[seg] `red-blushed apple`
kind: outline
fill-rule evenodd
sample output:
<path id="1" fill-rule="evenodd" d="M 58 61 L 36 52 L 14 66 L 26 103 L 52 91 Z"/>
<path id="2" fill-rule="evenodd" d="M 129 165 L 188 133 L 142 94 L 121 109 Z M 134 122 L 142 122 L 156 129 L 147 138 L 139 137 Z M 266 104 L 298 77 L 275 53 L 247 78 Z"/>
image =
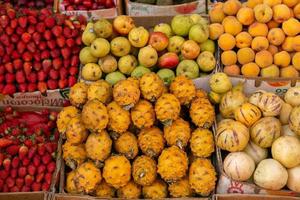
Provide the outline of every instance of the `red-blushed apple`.
<path id="1" fill-rule="evenodd" d="M 158 66 L 161 68 L 176 68 L 176 66 L 177 66 L 179 62 L 179 58 L 177 54 L 176 53 L 168 52 L 161 56 L 158 60 Z"/>
<path id="2" fill-rule="evenodd" d="M 198 54 L 199 56 L 200 51 L 200 47 L 195 41 L 191 40 L 188 40 L 184 42 L 181 49 L 181 54 L 182 54 L 184 58 L 192 60 L 196 58 L 197 58 Z"/>
<path id="3" fill-rule="evenodd" d="M 148 44 L 152 46 L 155 50 L 160 51 L 161 51 L 168 47 L 169 42 L 169 38 L 164 33 L 160 32 L 152 32 L 150 35 Z"/>
<path id="4" fill-rule="evenodd" d="M 123 15 L 119 15 L 121 16 L 117 16 L 114 20 L 113 23 L 113 27 L 119 34 L 123 35 L 127 35 L 135 26 L 133 19 L 129 16 Z"/>

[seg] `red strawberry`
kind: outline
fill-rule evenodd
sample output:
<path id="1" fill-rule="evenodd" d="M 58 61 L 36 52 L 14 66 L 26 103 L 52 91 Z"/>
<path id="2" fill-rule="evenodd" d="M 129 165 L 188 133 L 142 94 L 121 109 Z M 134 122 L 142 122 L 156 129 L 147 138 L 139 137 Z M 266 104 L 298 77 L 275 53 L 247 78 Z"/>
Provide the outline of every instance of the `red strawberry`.
<path id="1" fill-rule="evenodd" d="M 0 73 L 2 76 L 5 72 L 5 68 L 4 65 L 0 65 Z"/>
<path id="2" fill-rule="evenodd" d="M 32 63 L 30 62 L 26 62 L 23 64 L 23 68 L 26 76 L 31 73 L 32 69 Z"/>
<path id="3" fill-rule="evenodd" d="M 27 29 L 27 31 L 29 34 L 33 34 L 35 31 L 35 26 L 34 25 L 30 25 Z"/>
<path id="4" fill-rule="evenodd" d="M 54 59 L 52 65 L 53 63 L 53 68 L 57 70 L 61 68 L 62 66 L 62 60 L 60 58 L 56 58 Z"/>
<path id="5" fill-rule="evenodd" d="M 61 67 L 59 70 L 59 73 L 60 79 L 66 79 L 68 75 L 68 71 L 65 67 Z"/>
<path id="6" fill-rule="evenodd" d="M 7 9 L 7 11 L 6 11 L 9 18 L 11 19 L 15 19 L 16 15 L 16 11 L 14 9 L 10 8 L 11 9 Z"/>
<path id="7" fill-rule="evenodd" d="M 54 80 L 58 79 L 59 75 L 58 71 L 54 69 L 51 69 L 49 73 L 49 75 L 51 79 L 56 79 Z M 53 63 L 53 67 L 55 68 L 54 61 Z"/>
<path id="8" fill-rule="evenodd" d="M 47 59 L 51 58 L 50 57 L 50 52 L 47 50 L 43 50 L 41 53 L 41 58 L 42 60 Z"/>
<path id="9" fill-rule="evenodd" d="M 12 145 L 6 148 L 6 152 L 10 155 L 14 156 L 15 155 L 19 152 L 19 148 L 21 148 L 17 145 Z"/>
<path id="10" fill-rule="evenodd" d="M 50 154 L 46 153 L 46 154 L 42 156 L 42 160 L 43 164 L 47 165 L 47 164 L 51 162 L 52 158 Z"/>
<path id="11" fill-rule="evenodd" d="M 50 187 L 50 184 L 44 182 L 42 185 L 42 191 L 48 191 Z"/>
<path id="12" fill-rule="evenodd" d="M 56 23 L 55 18 L 54 18 L 51 16 L 50 16 L 46 18 L 44 22 L 47 27 L 50 28 L 54 27 Z"/>
<path id="13" fill-rule="evenodd" d="M 25 31 L 26 33 L 26 29 L 19 26 L 16 28 L 16 33 L 21 36 Z"/>
<path id="14" fill-rule="evenodd" d="M 18 174 L 18 169 L 11 169 L 10 171 L 10 175 L 12 178 L 16 178 Z"/>
<path id="15" fill-rule="evenodd" d="M 3 56 L 2 59 L 2 63 L 6 63 L 11 61 L 10 56 L 7 54 Z"/>
<path id="16" fill-rule="evenodd" d="M 12 54 L 11 55 L 12 58 L 15 59 L 19 59 L 21 57 L 20 53 L 16 50 L 13 50 Z"/>
<path id="17" fill-rule="evenodd" d="M 37 182 L 34 182 L 31 186 L 32 191 L 40 191 L 41 189 L 41 183 Z"/>
<path id="18" fill-rule="evenodd" d="M 0 56 L 2 57 L 5 53 L 5 51 L 3 46 L 0 42 Z"/>
<path id="19" fill-rule="evenodd" d="M 6 27 L 8 26 L 9 22 L 9 17 L 6 15 L 2 15 L 0 18 L 0 23 L 1 27 L 5 28 Z"/>
<path id="20" fill-rule="evenodd" d="M 37 32 L 42 33 L 44 33 L 46 29 L 45 24 L 42 22 L 38 23 L 37 22 L 36 28 Z"/>
<path id="21" fill-rule="evenodd" d="M 57 45 L 62 48 L 63 47 L 64 47 L 66 42 L 64 37 L 58 37 L 56 40 Z"/>
<path id="22" fill-rule="evenodd" d="M 9 95 L 13 95 L 16 91 L 17 90 L 15 85 L 11 84 L 6 84 L 8 85 L 5 85 L 2 91 L 2 94 L 7 95 L 5 94 Z"/>
<path id="23" fill-rule="evenodd" d="M 66 79 L 60 79 L 58 82 L 58 87 L 61 89 L 66 88 L 68 85 L 68 80 Z"/>
<path id="24" fill-rule="evenodd" d="M 18 187 L 16 186 L 12 186 L 14 187 L 10 188 L 10 192 L 19 192 L 20 191 Z"/>
<path id="25" fill-rule="evenodd" d="M 14 29 L 9 26 L 8 25 L 5 29 L 6 34 L 10 36 L 14 33 Z"/>
<path id="26" fill-rule="evenodd" d="M 66 66 L 64 67 L 69 68 L 70 66 L 71 60 L 69 59 L 63 59 L 63 66 Z"/>
<path id="27" fill-rule="evenodd" d="M 44 33 L 44 38 L 47 40 L 51 40 L 52 36 L 52 34 L 50 30 L 46 30 Z"/>
<path id="28" fill-rule="evenodd" d="M 32 39 L 37 46 L 40 42 L 41 40 L 41 34 L 37 32 L 35 32 L 34 34 L 33 32 Z"/>
<path id="29" fill-rule="evenodd" d="M 19 157 L 15 157 L 12 159 L 11 166 L 14 168 L 18 168 L 20 161 Z"/>
<path id="30" fill-rule="evenodd" d="M 42 67 L 42 66 L 41 62 L 34 62 L 33 65 L 33 67 L 35 71 L 39 71 Z"/>
<path id="31" fill-rule="evenodd" d="M 10 158 L 6 158 L 6 160 L 5 158 L 2 164 L 5 170 L 8 171 L 9 171 L 11 166 L 11 162 Z"/>
<path id="32" fill-rule="evenodd" d="M 3 187 L 2 193 L 3 192 L 9 192 L 9 189 L 7 185 L 5 184 Z"/>
<path id="33" fill-rule="evenodd" d="M 62 34 L 63 30 L 64 29 L 60 26 L 54 26 L 51 31 L 52 31 L 53 35 L 56 35 L 54 36 L 58 37 Z"/>
<path id="34" fill-rule="evenodd" d="M 63 33 L 66 38 L 72 38 L 72 31 L 69 27 L 66 26 L 65 28 L 64 26 Z"/>
<path id="35" fill-rule="evenodd" d="M 27 48 L 31 53 L 35 53 L 36 51 L 36 46 L 34 42 L 30 42 L 27 44 Z M 36 54 L 32 55 L 35 57 Z"/>
<path id="36" fill-rule="evenodd" d="M 10 174 L 9 175 L 9 171 L 5 170 L 0 170 L 0 179 L 1 179 L 5 180 Z"/>
<path id="37" fill-rule="evenodd" d="M 33 57 L 31 53 L 27 51 L 23 53 L 22 58 L 24 61 L 29 62 L 31 61 Z"/>
<path id="38" fill-rule="evenodd" d="M 32 16 L 28 16 L 28 22 L 33 25 L 37 24 L 37 20 L 36 17 Z"/>
<path id="39" fill-rule="evenodd" d="M 13 177 L 9 177 L 6 179 L 6 183 L 9 188 L 13 187 L 15 184 L 15 179 L 11 178 Z"/>
<path id="40" fill-rule="evenodd" d="M 23 61 L 20 59 L 16 59 L 13 61 L 13 65 L 16 70 L 22 69 L 23 65 Z"/>
<path id="41" fill-rule="evenodd" d="M 23 158 L 22 163 L 23 166 L 27 166 L 31 163 L 30 162 L 29 158 L 25 158 L 27 157 Z"/>
<path id="42" fill-rule="evenodd" d="M 21 190 L 21 192 L 30 192 L 30 187 L 26 186 L 23 186 Z"/>
<path id="43" fill-rule="evenodd" d="M 5 79 L 6 83 L 13 83 L 15 80 L 15 74 L 9 73 L 8 72 L 5 76 Z"/>
<path id="44" fill-rule="evenodd" d="M 18 176 L 22 178 L 26 176 L 27 172 L 27 171 L 26 167 L 20 167 L 18 170 Z"/>
<path id="45" fill-rule="evenodd" d="M 81 50 L 79 46 L 74 46 L 72 49 L 72 53 L 76 55 L 78 55 L 78 54 L 80 51 Z"/>
<path id="46" fill-rule="evenodd" d="M 26 175 L 24 179 L 25 185 L 26 186 L 31 186 L 32 182 L 33 184 L 34 178 L 34 177 L 30 175 Z"/>
<path id="47" fill-rule="evenodd" d="M 56 41 L 54 39 L 52 40 L 47 41 L 47 45 L 52 51 L 56 46 Z"/>
<path id="48" fill-rule="evenodd" d="M 74 76 L 78 74 L 78 67 L 70 67 L 69 70 L 69 74 Z"/>
<path id="49" fill-rule="evenodd" d="M 0 39 L 1 43 L 5 45 L 5 46 L 9 46 L 10 44 L 10 39 L 8 35 L 6 34 L 2 34 L 1 36 L 0 34 Z"/>
<path id="50" fill-rule="evenodd" d="M 17 34 L 13 34 L 11 37 L 11 41 L 14 43 L 17 43 L 19 40 L 19 36 Z"/>
<path id="51" fill-rule="evenodd" d="M 29 83 L 28 86 L 28 92 L 33 92 L 37 90 L 37 85 L 34 83 Z"/>
<path id="52" fill-rule="evenodd" d="M 47 43 L 45 41 L 41 41 L 38 46 L 39 50 L 41 50 L 41 51 L 46 49 L 47 47 Z"/>
<path id="53" fill-rule="evenodd" d="M 31 83 L 36 83 L 37 79 L 37 74 L 35 72 L 31 72 L 27 77 L 27 80 Z"/>
<path id="54" fill-rule="evenodd" d="M 46 80 L 47 75 L 46 72 L 42 71 L 39 71 L 37 75 L 38 81 L 42 81 Z"/>
<path id="55" fill-rule="evenodd" d="M 24 83 L 26 81 L 24 72 L 21 70 L 20 70 L 16 72 L 16 82 L 19 83 Z"/>
<path id="56" fill-rule="evenodd" d="M 81 36 L 78 36 L 75 41 L 76 45 L 80 46 L 81 44 L 82 46 L 82 41 Z"/>
<path id="57" fill-rule="evenodd" d="M 55 16 L 57 25 L 62 25 L 64 23 L 66 16 L 64 14 L 56 13 Z"/>
<path id="58" fill-rule="evenodd" d="M 12 19 L 10 22 L 10 27 L 14 29 L 18 26 L 18 20 L 16 19 Z"/>
<path id="59" fill-rule="evenodd" d="M 58 88 L 58 82 L 56 80 L 50 79 L 47 81 L 47 85 L 50 90 L 53 90 Z"/>
<path id="60" fill-rule="evenodd" d="M 7 72 L 12 73 L 14 72 L 13 67 L 13 65 L 10 61 L 8 64 L 7 62 L 4 66 Z"/>
<path id="61" fill-rule="evenodd" d="M 72 47 L 76 44 L 75 43 L 74 39 L 70 38 L 66 40 L 66 43 L 68 47 Z"/>
<path id="62" fill-rule="evenodd" d="M 18 127 L 17 127 L 13 128 L 13 129 L 11 133 L 11 135 L 16 137 L 21 135 L 22 134 L 22 130 Z"/>
<path id="63" fill-rule="evenodd" d="M 1 193 L 4 185 L 4 180 L 0 179 L 0 189 Z"/>
<path id="64" fill-rule="evenodd" d="M 24 179 L 22 178 L 17 178 L 16 181 L 16 186 L 20 188 L 22 188 L 24 184 Z"/>
<path id="65" fill-rule="evenodd" d="M 38 166 L 37 171 L 38 175 L 39 174 L 43 173 L 46 169 L 46 166 L 42 164 L 43 165 Z"/>
<path id="66" fill-rule="evenodd" d="M 40 165 L 40 156 L 39 155 L 35 155 L 33 158 L 33 165 L 37 167 Z"/>
<path id="67" fill-rule="evenodd" d="M 9 55 L 11 55 L 14 50 L 14 48 L 15 48 L 13 43 L 9 44 L 11 45 L 6 46 L 5 50 L 6 48 L 6 53 Z"/>
<path id="68" fill-rule="evenodd" d="M 5 79 L 5 76 L 4 75 L 0 75 L 0 83 L 3 83 Z"/>
<path id="69" fill-rule="evenodd" d="M 38 151 L 37 151 L 40 156 L 43 156 L 45 154 L 46 150 L 45 146 L 44 145 L 44 144 L 38 146 Z"/>
<path id="70" fill-rule="evenodd" d="M 45 73 L 49 73 L 52 67 L 52 63 L 50 59 L 46 59 L 48 60 L 44 60 L 42 63 L 43 70 Z"/>
<path id="71" fill-rule="evenodd" d="M 28 169 L 28 174 L 32 175 L 33 177 L 35 175 L 36 171 L 37 168 L 33 165 L 30 165 L 26 168 Z"/>
<path id="72" fill-rule="evenodd" d="M 52 176 L 52 174 L 50 173 L 46 173 L 44 177 L 45 182 L 49 184 L 51 184 Z"/>
<path id="73" fill-rule="evenodd" d="M 72 32 L 72 37 L 75 38 L 79 35 L 79 31 L 77 29 L 73 29 Z"/>
<path id="74" fill-rule="evenodd" d="M 37 49 L 35 53 L 33 55 L 35 63 L 36 62 L 40 62 L 41 60 L 41 54 L 39 50 Z M 36 45 L 35 46 L 36 48 Z"/>
<path id="75" fill-rule="evenodd" d="M 18 18 L 18 22 L 20 27 L 24 28 L 28 25 L 27 24 L 28 21 L 26 16 L 22 16 Z"/>
<path id="76" fill-rule="evenodd" d="M 19 41 L 17 45 L 17 48 L 18 52 L 22 54 L 25 50 L 26 49 L 26 45 L 23 41 Z"/>
<path id="77" fill-rule="evenodd" d="M 30 34 L 27 32 L 26 32 L 22 34 L 21 38 L 24 43 L 28 43 L 31 39 L 31 34 Z"/>
<path id="78" fill-rule="evenodd" d="M 43 178 L 44 179 L 45 174 L 44 173 L 46 172 L 42 172 L 42 173 L 37 174 L 35 179 L 37 183 L 38 181 L 38 183 L 42 182 Z"/>
<path id="79" fill-rule="evenodd" d="M 71 87 L 75 84 L 76 84 L 77 80 L 75 76 L 69 76 L 68 82 L 68 86 Z"/>
<path id="80" fill-rule="evenodd" d="M 60 49 L 56 48 L 57 49 L 53 49 L 50 53 L 52 58 L 56 58 L 60 57 L 61 51 L 60 53 Z"/>
<path id="81" fill-rule="evenodd" d="M 48 16 L 52 14 L 50 9 L 46 8 L 44 8 L 40 10 L 40 14 L 43 15 Z M 46 0 L 46 1 L 47 1 L 48 0 Z"/>
<path id="82" fill-rule="evenodd" d="M 61 48 L 61 53 L 64 59 L 68 59 L 69 58 L 71 54 L 71 50 L 68 48 L 63 48 L 62 50 Z"/>
<path id="83" fill-rule="evenodd" d="M 26 157 L 29 151 L 28 147 L 26 146 L 21 146 L 19 150 L 19 155 L 20 159 L 22 159 Z"/>
<path id="84" fill-rule="evenodd" d="M 53 161 L 51 162 L 47 165 L 47 171 L 50 173 L 54 172 L 56 168 L 56 163 Z"/>
<path id="85" fill-rule="evenodd" d="M 37 147 L 35 146 L 34 146 L 30 147 L 30 149 L 28 151 L 28 158 L 30 159 L 34 157 L 37 151 Z"/>

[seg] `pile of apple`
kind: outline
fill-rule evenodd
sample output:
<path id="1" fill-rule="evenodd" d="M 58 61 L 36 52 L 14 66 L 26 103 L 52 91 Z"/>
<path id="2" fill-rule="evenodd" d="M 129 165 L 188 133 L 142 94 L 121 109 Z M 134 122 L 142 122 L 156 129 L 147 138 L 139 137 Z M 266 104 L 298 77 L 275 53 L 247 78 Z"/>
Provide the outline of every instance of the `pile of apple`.
<path id="1" fill-rule="evenodd" d="M 77 78 L 79 63 L 79 54 L 81 47 L 81 37 L 84 19 L 79 18 L 82 22 L 70 17 L 60 14 L 54 14 L 48 9 L 44 8 L 39 11 L 24 8 L 17 11 L 7 5 L 0 7 L 0 93 L 7 95 L 11 95 L 17 92 L 32 92 L 38 90 L 43 93 L 48 89 L 52 90 L 60 88 L 70 87 L 77 82 Z"/>
<path id="2" fill-rule="evenodd" d="M 116 6 L 115 5 L 114 0 L 63 0 L 62 3 L 62 4 L 65 8 L 66 11 L 81 10 L 92 10 L 112 8 Z"/>
<path id="3" fill-rule="evenodd" d="M 216 62 L 214 56 L 215 47 L 213 41 L 209 39 L 208 21 L 197 14 L 194 14 L 189 16 L 181 15 L 176 16 L 172 19 L 171 24 L 161 23 L 155 26 L 152 33 L 142 26 L 136 26 L 132 18 L 124 15 L 116 17 L 111 24 L 107 19 L 101 19 L 95 22 L 88 22 L 85 30 L 82 35 L 82 41 L 86 46 L 80 51 L 80 59 L 82 66 L 81 78 L 87 81 L 95 81 L 104 78 L 113 85 L 120 80 L 124 79 L 129 76 L 135 77 L 139 77 L 154 70 L 168 85 L 173 80 L 175 76 L 184 75 L 191 79 L 194 79 L 200 76 L 200 70 L 203 74 L 210 73 L 215 67 Z"/>
<path id="4" fill-rule="evenodd" d="M 4 0 L 4 2 L 14 4 L 12 5 L 16 8 L 40 8 L 38 9 L 47 8 L 52 9 L 54 4 L 54 0 Z"/>
<path id="5" fill-rule="evenodd" d="M 211 39 L 218 40 L 218 45 L 223 51 L 221 55 L 221 61 L 224 66 L 224 72 L 230 75 L 259 76 L 266 77 L 299 77 L 300 65 L 300 2 L 297 0 L 248 0 L 242 5 L 240 1 L 236 0 L 229 0 L 223 3 L 221 2 L 216 3 L 209 13 L 212 24 L 210 25 Z"/>

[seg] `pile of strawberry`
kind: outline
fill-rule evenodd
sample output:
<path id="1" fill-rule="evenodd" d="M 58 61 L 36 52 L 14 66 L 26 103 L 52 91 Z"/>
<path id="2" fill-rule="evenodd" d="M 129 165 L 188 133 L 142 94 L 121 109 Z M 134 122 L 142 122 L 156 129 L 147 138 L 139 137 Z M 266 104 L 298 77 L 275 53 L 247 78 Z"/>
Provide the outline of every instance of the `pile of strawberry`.
<path id="1" fill-rule="evenodd" d="M 33 10 L 25 8 L 17 11 L 10 7 L 6 4 L 0 7 L 0 93 L 11 95 L 17 92 L 31 92 L 39 90 L 43 93 L 48 89 L 52 90 L 54 89 L 70 87 L 76 83 L 79 64 L 79 54 L 81 47 L 81 36 L 85 21 L 84 17 L 77 18 L 73 17 L 69 17 L 61 14 L 53 14 L 49 9 Z"/>
<path id="2" fill-rule="evenodd" d="M 4 2 L 9 3 L 10 3 L 16 8 L 24 7 L 29 8 L 48 8 L 52 9 L 54 4 L 54 0 L 4 0 Z"/>
<path id="3" fill-rule="evenodd" d="M 51 184 L 53 172 L 56 170 L 56 152 L 59 135 L 56 126 L 56 119 L 57 113 L 44 110 L 41 112 L 19 112 L 15 111 L 10 107 L 6 107 L 0 114 L 1 123 L 0 124 L 0 192 L 17 192 L 42 191 L 48 191 Z"/>
<path id="4" fill-rule="evenodd" d="M 115 7 L 115 5 L 114 0 L 63 0 L 63 3 L 61 3 L 65 6 L 65 10 L 69 11 L 78 10 L 95 10 L 100 9 L 111 8 Z"/>

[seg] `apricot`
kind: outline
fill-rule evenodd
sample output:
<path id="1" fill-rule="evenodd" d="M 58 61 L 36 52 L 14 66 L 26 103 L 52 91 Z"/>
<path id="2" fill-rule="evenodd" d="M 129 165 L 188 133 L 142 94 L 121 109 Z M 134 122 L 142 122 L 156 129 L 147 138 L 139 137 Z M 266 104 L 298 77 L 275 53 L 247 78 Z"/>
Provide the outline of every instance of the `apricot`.
<path id="1" fill-rule="evenodd" d="M 294 37 L 286 37 L 282 45 L 281 46 L 283 50 L 290 52 L 294 51 L 293 46 L 293 41 Z"/>
<path id="2" fill-rule="evenodd" d="M 229 33 L 235 36 L 236 35 L 242 31 L 242 27 L 243 28 L 241 23 L 233 16 L 228 16 L 226 17 L 225 17 L 222 23 L 223 27 L 224 27 L 224 31 L 227 33 Z"/>
<path id="3" fill-rule="evenodd" d="M 225 2 L 224 1 L 223 8 L 223 12 L 227 15 L 236 15 L 238 11 L 242 6 L 241 2 L 237 0 L 229 0 Z"/>
<path id="4" fill-rule="evenodd" d="M 252 40 L 251 47 L 253 50 L 258 51 L 264 50 L 268 49 L 269 45 L 269 42 L 267 38 L 265 37 L 260 36 L 256 37 Z"/>
<path id="5" fill-rule="evenodd" d="M 300 52 L 300 35 L 299 35 L 293 38 L 293 47 L 292 45 L 293 49 L 297 52 Z"/>
<path id="6" fill-rule="evenodd" d="M 274 64 L 280 67 L 287 67 L 290 63 L 291 59 L 290 54 L 286 51 L 282 51 L 277 53 L 274 55 Z"/>
<path id="7" fill-rule="evenodd" d="M 212 23 L 214 24 L 210 24 L 209 27 L 209 38 L 213 40 L 215 40 L 219 38 L 219 36 L 223 34 L 224 33 L 224 29 L 223 25 L 222 25 L 219 23 Z"/>
<path id="8" fill-rule="evenodd" d="M 272 20 L 268 22 L 267 25 L 269 29 L 275 28 L 279 27 L 280 24 L 276 22 L 273 20 Z"/>
<path id="9" fill-rule="evenodd" d="M 253 37 L 260 36 L 264 36 L 266 37 L 268 33 L 268 26 L 264 23 L 255 22 L 249 26 L 248 29 L 249 34 Z"/>
<path id="10" fill-rule="evenodd" d="M 289 8 L 290 12 L 290 18 L 294 18 L 295 16 L 292 8 Z"/>
<path id="11" fill-rule="evenodd" d="M 295 5 L 294 9 L 293 7 L 294 16 L 298 19 L 300 19 L 300 1 L 297 5 Z"/>
<path id="12" fill-rule="evenodd" d="M 269 41 L 269 43 L 277 46 L 281 45 L 284 41 L 285 39 L 285 35 L 283 31 L 281 30 L 283 29 L 277 28 L 272 28 L 269 32 L 267 37 Z"/>
<path id="13" fill-rule="evenodd" d="M 282 0 L 263 0 L 263 3 L 269 5 L 267 6 L 273 7 L 274 6 L 282 3 Z"/>
<path id="14" fill-rule="evenodd" d="M 248 0 L 247 3 L 247 7 L 252 8 L 254 8 L 256 5 L 264 3 L 263 2 L 263 0 Z"/>
<path id="15" fill-rule="evenodd" d="M 275 55 L 278 51 L 278 47 L 274 45 L 269 45 L 268 49 L 267 50 L 273 55 Z"/>
<path id="16" fill-rule="evenodd" d="M 290 65 L 290 66 L 283 68 L 280 69 L 280 75 L 281 77 L 290 78 L 294 78 L 299 77 L 299 71 L 294 67 Z"/>
<path id="17" fill-rule="evenodd" d="M 290 17 L 290 11 L 289 7 L 283 4 L 278 4 L 280 5 L 275 5 L 273 8 L 273 20 L 276 22 L 281 23 L 289 19 Z"/>
<path id="18" fill-rule="evenodd" d="M 271 20 L 273 15 L 273 11 L 271 7 L 265 4 L 259 4 L 254 7 L 254 12 L 255 18 L 258 22 L 262 23 L 266 23 L 270 21 Z"/>
<path id="19" fill-rule="evenodd" d="M 236 38 L 236 46 L 239 48 L 249 47 L 251 45 L 252 39 L 251 35 L 247 32 L 243 31 L 245 32 L 242 32 L 237 35 L 236 34 L 235 40 Z"/>
<path id="20" fill-rule="evenodd" d="M 231 76 L 240 75 L 240 67 L 236 65 L 227 65 L 229 66 L 225 66 L 223 69 L 224 73 L 226 73 L 228 75 L 233 75 Z"/>
<path id="21" fill-rule="evenodd" d="M 273 57 L 271 53 L 266 50 L 262 50 L 262 51 L 256 53 L 255 58 L 255 62 L 259 67 L 264 68 L 270 66 L 273 62 Z"/>
<path id="22" fill-rule="evenodd" d="M 222 64 L 226 66 L 228 65 L 232 65 L 236 64 L 237 60 L 237 56 L 236 52 L 232 50 L 230 50 L 222 52 L 221 56 L 221 60 Z"/>
<path id="23" fill-rule="evenodd" d="M 298 70 L 300 70 L 300 52 L 296 52 L 298 53 L 295 53 L 292 59 L 292 63 L 294 67 Z"/>
<path id="24" fill-rule="evenodd" d="M 237 51 L 237 55 L 238 61 L 240 64 L 246 64 L 250 62 L 254 61 L 255 57 L 255 53 L 251 48 L 247 47 L 246 48 L 242 48 Z"/>
<path id="25" fill-rule="evenodd" d="M 280 72 L 279 68 L 275 65 L 273 65 L 275 64 L 271 65 L 265 68 L 261 69 L 260 74 L 263 77 L 279 77 L 280 73 Z"/>
<path id="26" fill-rule="evenodd" d="M 226 50 L 230 50 L 234 48 L 236 44 L 235 37 L 228 33 L 224 33 L 219 37 L 218 42 L 218 44 L 221 49 L 225 51 Z"/>
<path id="27" fill-rule="evenodd" d="M 286 5 L 291 8 L 295 6 L 299 1 L 297 0 L 282 0 L 282 3 Z"/>
<path id="28" fill-rule="evenodd" d="M 300 22 L 298 20 L 294 18 L 292 18 L 288 19 L 289 20 L 283 22 L 282 24 L 282 28 L 285 34 L 289 36 L 295 36 L 300 33 Z"/>
<path id="29" fill-rule="evenodd" d="M 238 11 L 237 16 L 237 18 L 240 23 L 244 25 L 249 25 L 253 23 L 254 21 L 254 14 L 253 9 L 247 7 L 243 7 Z"/>
<path id="30" fill-rule="evenodd" d="M 245 76 L 258 76 L 260 72 L 260 68 L 259 67 L 256 63 L 250 62 L 251 63 L 244 64 L 241 69 L 241 73 Z"/>
<path id="31" fill-rule="evenodd" d="M 221 23 L 226 16 L 223 11 L 223 3 L 221 2 L 219 2 L 215 4 L 214 5 L 211 10 L 210 8 L 209 14 L 210 22 L 213 23 Z"/>

